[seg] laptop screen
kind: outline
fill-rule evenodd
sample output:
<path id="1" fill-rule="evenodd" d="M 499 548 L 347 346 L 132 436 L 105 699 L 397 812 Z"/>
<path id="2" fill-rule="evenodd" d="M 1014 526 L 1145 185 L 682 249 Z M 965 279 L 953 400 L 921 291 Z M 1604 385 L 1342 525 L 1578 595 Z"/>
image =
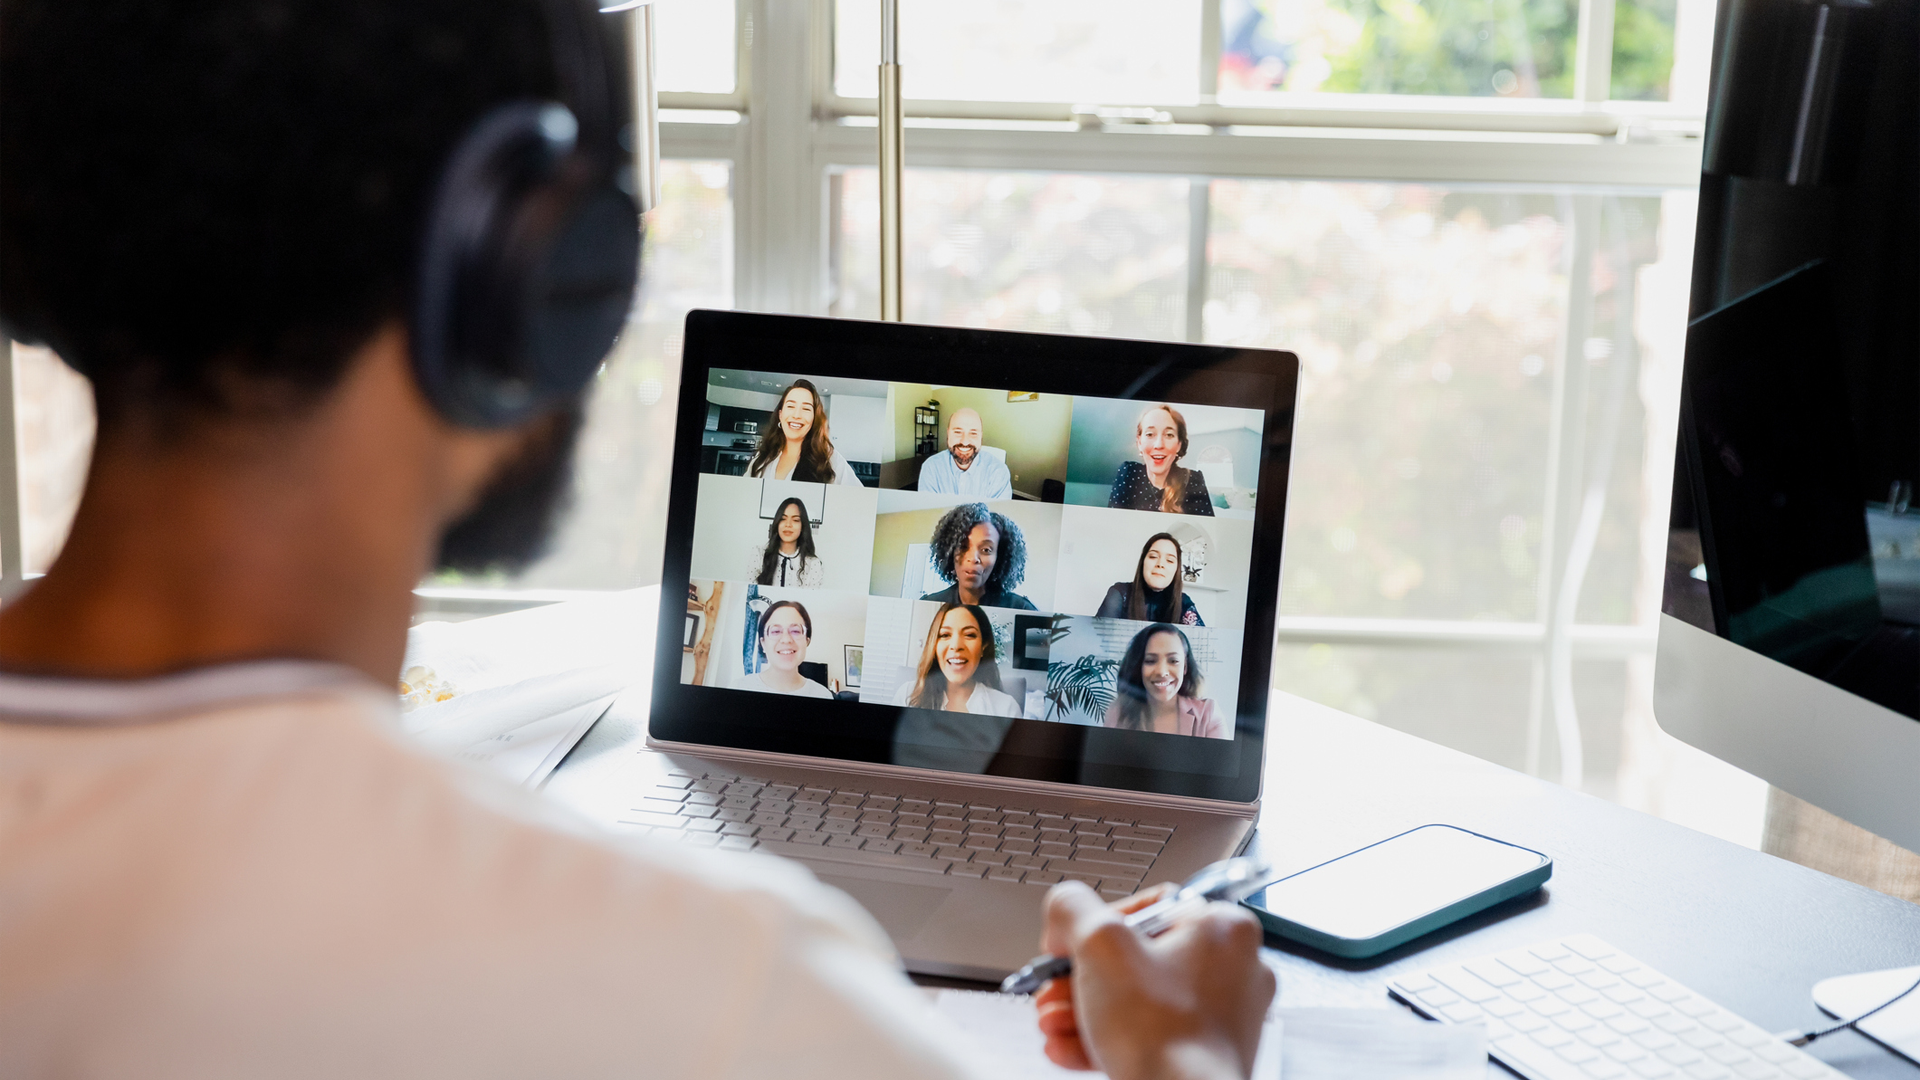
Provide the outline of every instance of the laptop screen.
<path id="1" fill-rule="evenodd" d="M 651 732 L 654 739 L 1246 801 L 1257 793 L 1297 364 L 1288 353 L 715 312 L 695 312 L 688 320 L 663 596 L 685 591 L 685 612 L 664 610 Z"/>

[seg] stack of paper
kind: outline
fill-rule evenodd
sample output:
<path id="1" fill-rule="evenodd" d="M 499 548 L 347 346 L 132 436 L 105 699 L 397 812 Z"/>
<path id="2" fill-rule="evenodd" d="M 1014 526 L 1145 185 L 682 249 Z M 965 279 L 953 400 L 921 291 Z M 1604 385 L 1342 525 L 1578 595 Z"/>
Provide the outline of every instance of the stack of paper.
<path id="1" fill-rule="evenodd" d="M 653 609 L 642 589 L 457 623 L 429 622 L 411 629 L 403 670 L 421 666 L 460 691 L 455 697 L 403 713 L 402 730 L 435 751 L 488 768 L 516 783 L 537 786 L 547 777 L 626 688 L 643 677 L 653 637 Z"/>

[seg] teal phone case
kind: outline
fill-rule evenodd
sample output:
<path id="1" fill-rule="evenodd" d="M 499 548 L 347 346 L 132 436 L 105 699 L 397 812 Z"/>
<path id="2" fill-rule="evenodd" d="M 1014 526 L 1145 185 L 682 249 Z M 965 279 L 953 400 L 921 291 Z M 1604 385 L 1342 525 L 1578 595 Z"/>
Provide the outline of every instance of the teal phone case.
<path id="1" fill-rule="evenodd" d="M 1449 828 L 1539 856 L 1543 860 L 1540 866 L 1413 919 L 1370 939 L 1343 938 L 1289 920 L 1264 909 L 1265 888 L 1241 902 L 1259 918 L 1264 928 L 1280 937 L 1304 944 L 1342 958 L 1361 959 L 1372 957 L 1492 906 L 1537 890 L 1552 877 L 1552 858 L 1539 852 L 1454 826 L 1430 824 L 1418 828 Z M 1296 877 L 1349 856 L 1343 855 L 1289 877 Z M 1367 846 L 1374 847 L 1408 834 L 1414 829 Z"/>

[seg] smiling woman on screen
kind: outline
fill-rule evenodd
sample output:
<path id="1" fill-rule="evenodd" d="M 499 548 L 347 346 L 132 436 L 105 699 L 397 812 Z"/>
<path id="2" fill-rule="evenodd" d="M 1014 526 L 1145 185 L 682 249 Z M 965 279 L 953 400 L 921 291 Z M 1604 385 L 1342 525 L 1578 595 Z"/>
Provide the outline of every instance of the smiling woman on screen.
<path id="1" fill-rule="evenodd" d="M 969 503 L 954 507 L 937 521 L 930 539 L 930 557 L 940 577 L 953 583 L 950 587 L 920 597 L 924 600 L 1027 610 L 1036 610 L 1033 602 L 1012 590 L 1023 582 L 1026 568 L 1026 545 L 1022 531 L 1009 517 L 990 510 L 984 503 Z"/>
<path id="2" fill-rule="evenodd" d="M 1234 732 L 1215 715 L 1213 700 L 1201 697 L 1202 677 L 1186 633 L 1174 626 L 1162 623 L 1146 627 L 1132 639 L 1116 673 L 1116 695 L 1103 720 L 1105 727 L 1212 738 L 1231 739 Z"/>
<path id="3" fill-rule="evenodd" d="M 752 563 L 750 580 L 760 585 L 809 588 L 820 588 L 823 576 L 822 561 L 817 557 L 812 529 L 806 506 L 800 499 L 791 497 L 783 501 L 770 524 L 765 544 L 756 551 Z"/>
<path id="4" fill-rule="evenodd" d="M 1181 545 L 1171 534 L 1161 532 L 1149 538 L 1141 551 L 1133 581 L 1116 583 L 1110 587 L 1096 615 L 1103 618 L 1204 625 L 1192 599 L 1183 589 Z"/>
<path id="5" fill-rule="evenodd" d="M 781 402 L 761 436 L 747 471 L 748 477 L 863 486 L 848 462 L 834 447 L 829 436 L 824 404 L 816 387 L 808 379 L 797 379 L 782 393 Z"/>
<path id="6" fill-rule="evenodd" d="M 762 616 L 759 627 L 761 648 L 766 658 L 766 667 L 756 674 L 744 675 L 734 684 L 734 688 L 807 697 L 831 699 L 835 696 L 830 689 L 802 675 L 798 667 L 805 662 L 812 632 L 811 618 L 805 607 L 796 601 L 784 600 L 773 604 Z"/>
<path id="7" fill-rule="evenodd" d="M 1215 513 L 1204 477 L 1199 471 L 1178 465 L 1190 448 L 1186 420 L 1171 404 L 1159 403 L 1146 408 L 1136 423 L 1136 448 L 1141 460 L 1122 463 L 1111 486 L 1108 507 L 1210 516 Z"/>
<path id="8" fill-rule="evenodd" d="M 931 623 L 914 680 L 903 683 L 895 695 L 894 704 L 919 708 L 1008 717 L 1022 716 L 1022 704 L 1001 689 L 992 628 L 984 611 L 976 606 L 948 602 L 939 609 Z"/>

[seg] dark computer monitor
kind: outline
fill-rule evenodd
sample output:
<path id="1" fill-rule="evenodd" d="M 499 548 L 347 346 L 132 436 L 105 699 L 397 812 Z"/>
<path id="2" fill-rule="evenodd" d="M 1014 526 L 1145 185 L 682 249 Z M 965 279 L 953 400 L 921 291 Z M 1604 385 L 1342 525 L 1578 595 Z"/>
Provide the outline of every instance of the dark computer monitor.
<path id="1" fill-rule="evenodd" d="M 1920 0 L 1835 3 L 1721 0 L 1714 56 L 1655 693 L 1655 712 L 1664 729 L 1808 801 L 1911 848 L 1920 843 L 1920 462 Z"/>

